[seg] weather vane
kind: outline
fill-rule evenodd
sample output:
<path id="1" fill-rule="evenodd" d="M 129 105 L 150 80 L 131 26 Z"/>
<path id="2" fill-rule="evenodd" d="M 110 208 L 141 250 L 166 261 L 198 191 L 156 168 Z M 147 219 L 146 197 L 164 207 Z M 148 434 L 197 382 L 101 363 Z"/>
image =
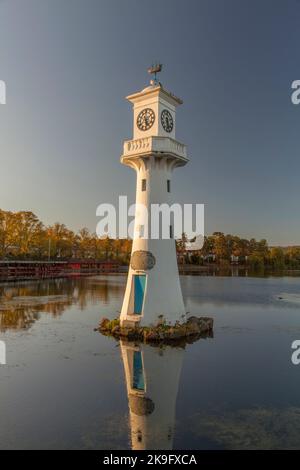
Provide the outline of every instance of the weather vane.
<path id="1" fill-rule="evenodd" d="M 153 75 L 153 79 L 151 80 L 151 84 L 155 84 L 155 85 L 159 83 L 157 76 L 157 73 L 161 72 L 162 68 L 162 64 L 160 63 L 154 63 L 156 64 L 152 64 L 152 66 L 148 68 L 148 73 L 152 75 Z"/>

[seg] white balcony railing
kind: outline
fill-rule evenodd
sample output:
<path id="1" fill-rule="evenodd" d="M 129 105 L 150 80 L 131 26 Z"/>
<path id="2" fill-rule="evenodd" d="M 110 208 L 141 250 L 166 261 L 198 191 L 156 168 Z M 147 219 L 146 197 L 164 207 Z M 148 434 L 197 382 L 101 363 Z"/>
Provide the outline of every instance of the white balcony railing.
<path id="1" fill-rule="evenodd" d="M 126 157 L 133 156 L 150 152 L 169 153 L 167 154 L 175 155 L 181 158 L 187 158 L 186 146 L 183 144 L 169 137 L 164 137 L 155 136 L 151 137 L 148 137 L 125 141 L 124 144 L 123 153 L 122 157 Z"/>

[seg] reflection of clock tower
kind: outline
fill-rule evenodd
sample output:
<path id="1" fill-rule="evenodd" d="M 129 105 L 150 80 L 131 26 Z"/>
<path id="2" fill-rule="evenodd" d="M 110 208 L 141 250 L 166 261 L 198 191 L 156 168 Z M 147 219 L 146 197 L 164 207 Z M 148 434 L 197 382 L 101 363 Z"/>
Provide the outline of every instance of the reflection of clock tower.
<path id="1" fill-rule="evenodd" d="M 133 105 L 133 140 L 125 141 L 121 162 L 135 170 L 137 174 L 135 227 L 131 259 L 124 300 L 120 318 L 123 325 L 137 322 L 142 326 L 155 324 L 163 320 L 173 323 L 181 319 L 185 312 L 178 272 L 173 222 L 171 217 L 168 227 L 167 240 L 165 231 L 160 230 L 157 238 L 151 237 L 151 224 L 150 217 L 152 204 L 165 204 L 172 205 L 172 186 L 171 182 L 172 172 L 174 168 L 185 165 L 188 161 L 186 154 L 186 147 L 175 139 L 176 115 L 176 107 L 183 103 L 180 99 L 164 89 L 155 78 L 146 89 L 126 97 Z M 157 66 L 150 69 L 150 73 L 155 73 L 161 70 L 161 66 Z M 140 209 L 139 205 L 145 206 L 148 210 L 148 216 Z"/>

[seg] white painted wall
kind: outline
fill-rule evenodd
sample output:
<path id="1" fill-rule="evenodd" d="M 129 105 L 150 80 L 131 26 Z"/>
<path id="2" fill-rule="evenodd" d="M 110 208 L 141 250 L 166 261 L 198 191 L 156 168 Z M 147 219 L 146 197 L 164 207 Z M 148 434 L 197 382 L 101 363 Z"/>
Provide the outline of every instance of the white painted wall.
<path id="1" fill-rule="evenodd" d="M 134 132 L 133 138 L 135 139 L 142 138 L 150 136 L 167 136 L 175 139 L 175 118 L 176 120 L 175 111 L 175 107 L 169 104 L 168 102 L 157 96 L 147 100 L 144 102 L 135 104 L 133 112 L 134 116 L 134 120 L 133 124 Z M 145 131 L 141 131 L 136 125 L 137 118 L 139 114 L 144 108 L 150 108 L 154 111 L 155 115 L 155 120 L 153 126 L 149 130 Z M 168 133 L 164 129 L 161 123 L 161 112 L 166 108 L 171 114 L 173 118 L 174 125 L 172 131 Z"/>
<path id="2" fill-rule="evenodd" d="M 139 250 L 149 251 L 155 256 L 156 263 L 153 269 L 145 271 L 147 278 L 143 310 L 142 315 L 133 315 L 133 274 L 142 274 L 143 272 L 133 270 L 130 266 L 123 305 L 121 313 L 121 321 L 140 321 L 140 325 L 156 325 L 160 320 L 158 316 L 162 315 L 165 320 L 173 324 L 178 320 L 182 320 L 185 314 L 185 309 L 182 296 L 177 264 L 175 240 L 171 239 L 166 240 L 158 239 L 144 239 L 136 235 L 133 241 L 132 253 Z M 151 204 L 160 204 L 165 203 L 172 204 L 172 172 L 175 167 L 184 165 L 188 160 L 178 153 L 176 156 L 176 148 L 172 154 L 165 151 L 166 147 L 165 143 L 170 134 L 165 135 L 157 144 L 155 152 L 151 150 L 141 153 L 141 149 L 134 151 L 123 159 L 123 163 L 135 169 L 137 175 L 136 198 L 136 203 L 146 205 L 151 213 Z M 140 95 L 137 104 L 135 102 L 134 113 L 149 106 L 149 97 L 147 93 L 144 101 Z M 165 100 L 158 89 L 158 94 L 155 98 L 158 106 L 166 106 Z M 136 118 L 134 118 L 134 136 L 147 137 L 147 132 L 136 131 Z M 137 212 L 135 220 L 135 227 L 137 228 L 144 223 Z M 167 180 L 171 180 L 171 193 L 167 193 Z M 142 179 L 146 179 L 146 191 L 142 191 Z M 155 135 L 151 127 L 151 136 L 161 134 L 161 130 L 157 129 Z M 175 120 L 175 106 L 168 104 L 174 108 L 172 112 Z M 172 134 L 175 139 L 175 128 Z M 162 148 L 160 153 L 158 146 Z"/>

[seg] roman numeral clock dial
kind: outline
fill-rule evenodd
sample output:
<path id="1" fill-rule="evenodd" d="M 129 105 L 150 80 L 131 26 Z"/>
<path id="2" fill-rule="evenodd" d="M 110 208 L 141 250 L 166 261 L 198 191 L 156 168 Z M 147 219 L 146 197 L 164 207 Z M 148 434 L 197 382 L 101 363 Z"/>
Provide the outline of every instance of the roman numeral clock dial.
<path id="1" fill-rule="evenodd" d="M 150 129 L 153 125 L 155 121 L 155 115 L 154 111 L 150 108 L 144 108 L 139 114 L 137 118 L 137 126 L 141 131 L 145 131 Z"/>
<path id="2" fill-rule="evenodd" d="M 161 122 L 164 129 L 167 133 L 168 133 L 172 132 L 173 128 L 173 118 L 171 114 L 168 110 L 164 109 L 161 114 Z"/>

